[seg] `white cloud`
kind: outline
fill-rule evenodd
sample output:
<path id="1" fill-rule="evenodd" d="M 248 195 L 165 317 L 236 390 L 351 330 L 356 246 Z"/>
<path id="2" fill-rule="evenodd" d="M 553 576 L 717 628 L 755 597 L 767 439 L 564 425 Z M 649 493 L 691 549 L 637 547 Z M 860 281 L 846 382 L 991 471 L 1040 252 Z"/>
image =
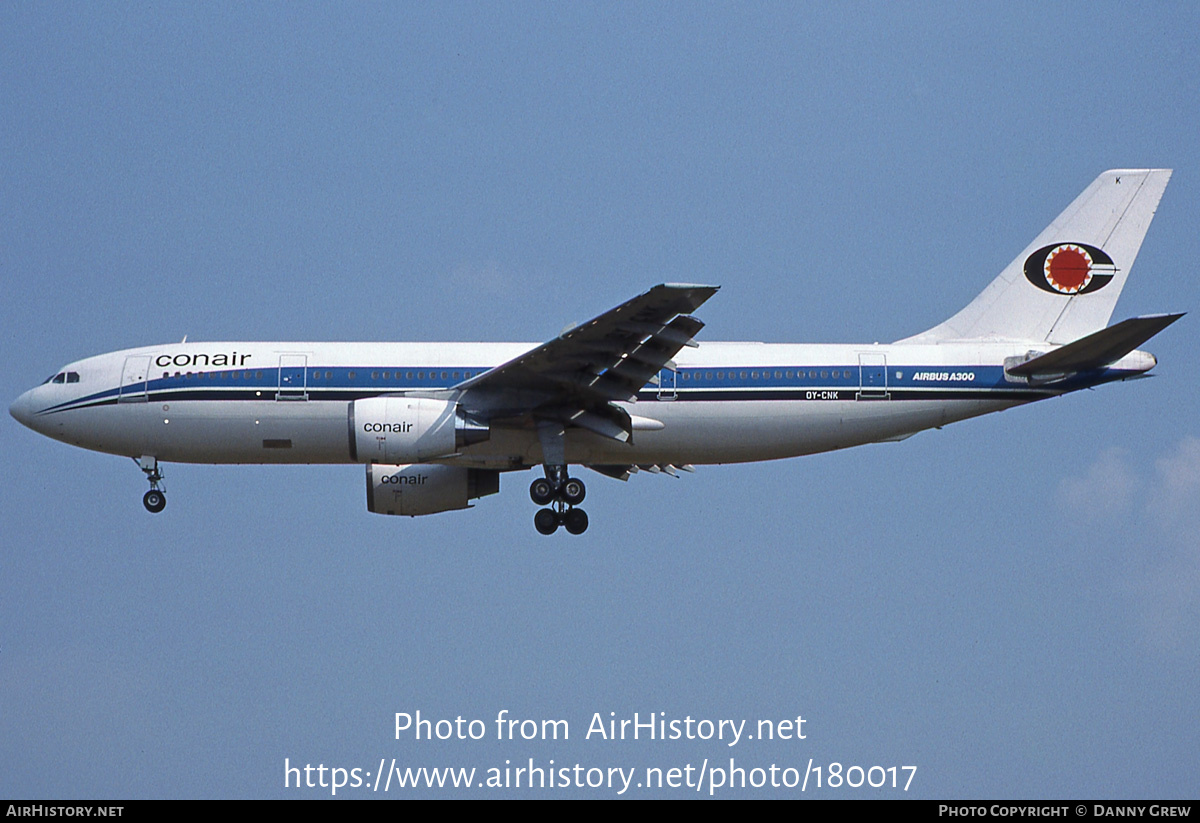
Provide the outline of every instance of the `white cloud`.
<path id="1" fill-rule="evenodd" d="M 1105 525 L 1114 529 L 1122 519 L 1137 541 L 1127 547 L 1137 571 L 1131 572 L 1128 584 L 1140 604 L 1148 644 L 1166 650 L 1193 650 L 1200 642 L 1200 438 L 1189 436 L 1183 438 L 1166 454 L 1156 460 L 1153 478 L 1136 470 L 1126 449 L 1107 449 L 1080 477 L 1065 478 L 1059 483 L 1060 496 L 1073 510 L 1089 514 L 1085 523 Z"/>
<path id="2" fill-rule="evenodd" d="M 1088 469 L 1082 477 L 1065 479 L 1060 482 L 1059 497 L 1072 510 L 1094 516 L 1097 512 L 1109 515 L 1127 514 L 1131 508 L 1140 482 L 1129 465 L 1127 449 L 1111 448 L 1104 452 Z"/>
<path id="3" fill-rule="evenodd" d="M 1156 478 L 1150 489 L 1146 510 L 1165 539 L 1161 555 L 1148 571 L 1144 589 L 1149 598 L 1146 616 L 1152 631 L 1152 637 L 1158 644 L 1177 648 L 1196 645 L 1200 640 L 1200 438 L 1188 437 L 1180 441 L 1172 453 L 1156 461 Z"/>
<path id="4" fill-rule="evenodd" d="M 1157 479 L 1152 488 L 1147 510 L 1162 520 L 1165 526 L 1186 529 L 1192 536 L 1196 526 L 1200 525 L 1200 438 L 1188 437 L 1180 441 L 1173 453 L 1156 461 Z"/>

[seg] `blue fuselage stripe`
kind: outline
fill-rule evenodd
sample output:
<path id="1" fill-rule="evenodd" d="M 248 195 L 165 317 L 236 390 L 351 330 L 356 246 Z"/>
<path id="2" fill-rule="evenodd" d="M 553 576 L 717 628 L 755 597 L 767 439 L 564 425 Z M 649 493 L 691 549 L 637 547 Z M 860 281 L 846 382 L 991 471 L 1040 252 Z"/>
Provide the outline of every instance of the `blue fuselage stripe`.
<path id="1" fill-rule="evenodd" d="M 1133 373 L 1105 369 L 1079 374 L 1050 386 L 1034 387 L 1007 379 L 1002 366 L 895 366 L 861 367 L 857 365 L 786 367 L 721 367 L 683 368 L 676 370 L 674 386 L 648 384 L 638 393 L 641 400 L 667 395 L 679 400 L 803 400 L 854 399 L 858 392 L 886 392 L 893 399 L 994 399 L 1033 400 L 1131 376 Z M 454 367 L 431 369 L 427 367 L 309 367 L 303 368 L 233 369 L 171 374 L 87 395 L 42 409 L 38 414 L 116 403 L 121 396 L 159 400 L 274 400 L 277 394 L 306 394 L 311 400 L 348 401 L 393 392 L 417 390 L 445 390 L 489 370 L 485 367 Z"/>

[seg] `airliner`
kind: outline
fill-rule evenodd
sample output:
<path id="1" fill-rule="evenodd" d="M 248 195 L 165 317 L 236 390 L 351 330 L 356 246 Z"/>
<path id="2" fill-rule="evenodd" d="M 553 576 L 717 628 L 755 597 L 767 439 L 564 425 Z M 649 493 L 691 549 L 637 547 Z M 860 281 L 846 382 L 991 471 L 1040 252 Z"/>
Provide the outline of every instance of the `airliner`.
<path id="1" fill-rule="evenodd" d="M 890 344 L 829 345 L 699 342 L 703 323 L 692 314 L 718 291 L 717 285 L 661 284 L 543 343 L 182 342 L 124 350 L 72 362 L 11 403 L 10 415 L 34 431 L 75 446 L 133 458 L 151 485 L 142 502 L 151 513 L 164 510 L 163 463 L 353 463 L 365 465 L 367 509 L 372 513 L 415 516 L 469 508 L 474 500 L 499 492 L 501 474 L 542 468 L 530 486 L 537 532 L 581 534 L 588 528 L 584 482 L 570 471 L 577 465 L 622 481 L 639 472 L 676 474 L 699 465 L 774 460 L 905 438 L 930 428 L 1095 386 L 1144 376 L 1158 361 L 1136 348 L 1181 317 L 1182 313 L 1139 316 L 1107 326 L 1172 171 L 1166 169 L 1110 170 L 1100 175 L 967 306 L 938 326 Z"/>

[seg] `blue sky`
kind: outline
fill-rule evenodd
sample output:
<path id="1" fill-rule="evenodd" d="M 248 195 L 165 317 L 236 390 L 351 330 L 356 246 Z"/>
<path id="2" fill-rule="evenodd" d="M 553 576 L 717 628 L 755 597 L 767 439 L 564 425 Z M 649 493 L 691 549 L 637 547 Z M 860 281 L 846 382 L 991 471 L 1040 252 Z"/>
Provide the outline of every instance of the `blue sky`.
<path id="1" fill-rule="evenodd" d="M 702 468 L 693 476 L 589 480 L 590 531 L 579 539 L 536 535 L 524 477 L 509 477 L 473 510 L 410 520 L 366 513 L 361 467 L 167 467 L 170 507 L 158 518 L 142 511 L 143 478 L 131 462 L 42 439 L 7 417 L 0 427 L 8 471 L 0 506 L 0 795 L 48 797 L 307 797 L 328 791 L 284 789 L 284 760 L 375 771 L 381 759 L 417 766 L 585 765 L 678 767 L 734 757 L 743 766 L 917 765 L 909 797 L 1194 797 L 1200 661 L 1200 401 L 1190 367 L 1200 355 L 1191 315 L 1146 346 L 1160 358 L 1155 379 L 1105 387 L 886 444 L 787 462 Z M 764 4 L 154 5 L 138 8 L 42 3 L 0 6 L 0 257 L 5 396 L 11 400 L 68 360 L 125 347 L 188 339 L 542 340 L 662 281 L 719 283 L 723 290 L 700 310 L 707 340 L 881 342 L 919 332 L 960 309 L 1104 168 L 1157 166 L 1176 169 L 1114 318 L 1196 308 L 1200 61 L 1193 46 L 1200 16 L 1192 4 Z M 583 737 L 595 712 L 721 719 L 806 718 L 803 742 L 600 741 Z M 394 713 L 491 721 L 504 708 L 514 717 L 568 719 L 572 739 L 555 743 L 395 740 Z M 815 796 L 894 796 L 842 788 Z M 720 796 L 795 796 L 764 788 Z"/>

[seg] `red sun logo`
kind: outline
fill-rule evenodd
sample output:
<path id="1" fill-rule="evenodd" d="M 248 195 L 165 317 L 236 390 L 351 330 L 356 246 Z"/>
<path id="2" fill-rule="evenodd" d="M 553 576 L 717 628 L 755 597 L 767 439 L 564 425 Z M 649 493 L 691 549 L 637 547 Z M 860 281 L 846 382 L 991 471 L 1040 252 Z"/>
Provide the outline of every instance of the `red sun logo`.
<path id="1" fill-rule="evenodd" d="M 1046 281 L 1054 290 L 1064 294 L 1075 294 L 1086 288 L 1092 279 L 1093 257 L 1084 249 L 1077 245 L 1067 244 L 1053 249 L 1045 258 L 1044 271 Z"/>

